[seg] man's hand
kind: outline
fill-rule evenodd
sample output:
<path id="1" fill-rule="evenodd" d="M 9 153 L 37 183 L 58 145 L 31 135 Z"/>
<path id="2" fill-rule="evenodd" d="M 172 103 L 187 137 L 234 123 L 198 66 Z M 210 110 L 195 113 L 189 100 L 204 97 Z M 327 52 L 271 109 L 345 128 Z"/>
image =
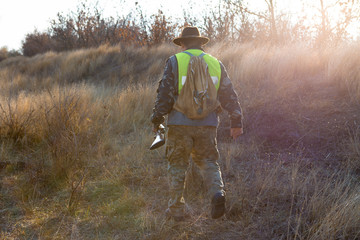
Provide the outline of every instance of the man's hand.
<path id="1" fill-rule="evenodd" d="M 154 132 L 152 133 L 157 133 L 157 132 L 159 129 L 159 125 L 158 124 L 154 124 L 153 127 L 152 131 Z"/>
<path id="2" fill-rule="evenodd" d="M 230 134 L 234 141 L 235 140 L 239 137 L 239 136 L 243 134 L 243 128 L 231 128 L 230 130 Z"/>

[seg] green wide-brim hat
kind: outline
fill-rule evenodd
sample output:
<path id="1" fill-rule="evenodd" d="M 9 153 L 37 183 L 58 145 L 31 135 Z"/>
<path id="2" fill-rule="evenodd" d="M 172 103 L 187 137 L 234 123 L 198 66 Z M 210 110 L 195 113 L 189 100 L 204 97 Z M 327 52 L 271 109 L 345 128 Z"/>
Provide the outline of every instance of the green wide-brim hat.
<path id="1" fill-rule="evenodd" d="M 206 37 L 200 36 L 200 33 L 197 27 L 185 27 L 182 31 L 181 36 L 174 39 L 173 38 L 173 43 L 179 46 L 181 46 L 180 42 L 184 39 L 197 39 L 201 40 L 201 45 L 203 45 L 207 44 L 210 40 L 210 39 Z"/>

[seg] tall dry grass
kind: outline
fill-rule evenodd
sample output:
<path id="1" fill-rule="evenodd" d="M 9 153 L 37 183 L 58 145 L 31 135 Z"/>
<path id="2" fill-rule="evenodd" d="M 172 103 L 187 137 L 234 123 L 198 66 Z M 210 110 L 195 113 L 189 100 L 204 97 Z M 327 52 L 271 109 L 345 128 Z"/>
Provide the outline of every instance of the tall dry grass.
<path id="1" fill-rule="evenodd" d="M 127 87 L 135 84 L 145 84 L 149 82 L 153 82 L 157 80 L 165 62 L 170 53 L 174 52 L 174 48 L 166 45 L 152 48 L 135 48 L 119 46 L 105 46 L 97 48 L 77 50 L 72 52 L 63 52 L 59 53 L 49 52 L 42 55 L 37 55 L 31 58 L 21 57 L 14 57 L 1 62 L 0 67 L 0 77 L 2 84 L 1 94 L 5 94 L 11 90 L 10 92 L 17 92 L 22 90 L 31 91 L 37 91 L 45 89 L 51 89 L 54 84 L 62 86 L 69 84 L 86 82 L 101 85 L 119 87 Z"/>
<path id="2" fill-rule="evenodd" d="M 273 100 L 280 97 L 283 97 L 288 94 L 292 96 L 297 89 L 306 87 L 308 79 L 322 73 L 325 69 L 328 59 L 320 52 L 309 48 L 304 45 L 300 44 L 289 45 L 280 47 L 278 46 L 269 46 L 257 47 L 250 44 L 237 46 L 220 51 L 216 49 L 220 58 L 224 63 L 239 93 L 242 95 L 243 101 L 250 101 L 246 104 L 251 104 L 263 100 Z M 273 97 L 273 99 L 263 98 L 264 94 L 268 97 Z"/>
<path id="3" fill-rule="evenodd" d="M 165 60 L 175 50 L 166 46 L 150 49 L 127 49 L 105 46 L 99 48 L 61 53 L 49 53 L 31 58 L 10 58 L 0 63 L 1 98 L 0 103 L 0 161 L 8 163 L 1 171 L 0 206 L 0 238 L 5 239 L 210 239 L 357 239 L 360 234 L 359 183 L 357 170 L 359 159 L 358 125 L 348 123 L 358 121 L 356 102 L 350 103 L 340 94 L 341 84 L 334 87 L 332 75 L 325 74 L 337 57 L 335 49 L 321 52 L 298 45 L 279 47 L 255 47 L 250 44 L 230 47 L 215 46 L 207 51 L 222 59 L 239 94 L 244 113 L 245 134 L 237 143 L 229 140 L 228 120 L 222 116 L 222 123 L 219 132 L 220 163 L 226 185 L 227 197 L 227 212 L 224 218 L 218 221 L 209 220 L 208 202 L 201 187 L 187 182 L 186 195 L 191 216 L 186 222 L 177 224 L 166 220 L 164 213 L 168 201 L 167 165 L 163 149 L 152 151 L 147 150 L 153 139 L 149 119 L 156 93 L 156 81 L 161 74 Z M 26 163 L 23 170 L 15 168 L 18 161 Z M 344 70 L 340 76 L 336 81 L 342 82 L 348 72 Z"/>
<path id="4" fill-rule="evenodd" d="M 360 70 L 358 65 L 360 58 L 358 53 L 360 49 L 360 42 L 355 43 L 342 45 L 335 49 L 331 52 L 330 57 L 328 64 L 328 76 L 337 86 L 341 92 L 349 97 L 352 102 L 358 103 L 360 98 Z"/>
<path id="5" fill-rule="evenodd" d="M 237 227 L 238 231 L 244 231 L 254 239 L 262 238 L 293 239 L 329 239 L 356 238 L 359 234 L 359 186 L 356 178 L 350 175 L 344 175 L 340 172 L 325 171 L 322 167 L 314 166 L 300 155 L 288 155 L 280 154 L 270 162 L 255 158 L 245 160 L 231 166 L 233 180 L 228 188 L 229 198 L 229 207 L 228 218 L 239 223 Z M 284 159 L 292 159 L 290 165 L 284 165 Z"/>

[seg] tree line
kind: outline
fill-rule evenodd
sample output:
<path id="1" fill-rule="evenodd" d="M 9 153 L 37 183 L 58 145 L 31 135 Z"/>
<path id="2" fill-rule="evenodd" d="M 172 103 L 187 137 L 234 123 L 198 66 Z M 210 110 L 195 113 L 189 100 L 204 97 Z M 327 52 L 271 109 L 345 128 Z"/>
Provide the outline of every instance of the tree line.
<path id="1" fill-rule="evenodd" d="M 263 11 L 255 11 L 249 8 L 243 0 L 220 0 L 217 6 L 204 10 L 195 16 L 183 8 L 183 19 L 173 19 L 160 10 L 154 14 L 147 16 L 143 13 L 143 8 L 136 2 L 136 12 L 122 17 L 105 17 L 99 5 L 90 6 L 85 2 L 81 3 L 76 10 L 68 14 L 58 13 L 56 18 L 51 21 L 48 30 L 41 32 L 36 30 L 26 35 L 22 43 L 22 53 L 26 56 L 31 56 L 49 51 L 65 51 L 83 48 L 95 47 L 105 44 L 113 45 L 118 44 L 140 46 L 153 46 L 168 42 L 178 35 L 183 27 L 189 25 L 197 25 L 203 34 L 211 39 L 211 43 L 221 42 L 230 44 L 252 42 L 258 43 L 281 44 L 302 41 L 317 47 L 332 44 L 337 44 L 342 41 L 351 39 L 348 29 L 349 25 L 360 19 L 359 0 L 319 0 L 313 1 L 311 6 L 304 4 L 304 14 L 297 16 L 295 20 L 290 14 L 278 11 L 276 0 L 262 0 L 267 9 Z M 307 9 L 317 13 L 311 19 L 306 13 Z M 332 15 L 333 9 L 337 9 L 337 16 Z"/>

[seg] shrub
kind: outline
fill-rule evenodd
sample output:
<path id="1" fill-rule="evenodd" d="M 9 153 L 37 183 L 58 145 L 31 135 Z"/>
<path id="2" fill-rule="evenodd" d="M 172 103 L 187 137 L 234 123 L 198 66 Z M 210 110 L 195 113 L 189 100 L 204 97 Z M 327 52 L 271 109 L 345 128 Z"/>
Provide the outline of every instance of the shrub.
<path id="1" fill-rule="evenodd" d="M 53 45 L 50 35 L 47 33 L 41 33 L 36 30 L 32 33 L 30 33 L 26 35 L 25 39 L 22 44 L 22 51 L 24 56 L 28 56 L 30 57 L 35 55 L 38 54 L 44 53 L 51 50 Z"/>
<path id="2" fill-rule="evenodd" d="M 8 51 L 6 47 L 2 47 L 1 49 L 0 47 L 0 62 L 6 59 L 7 57 L 8 59 Z"/>

